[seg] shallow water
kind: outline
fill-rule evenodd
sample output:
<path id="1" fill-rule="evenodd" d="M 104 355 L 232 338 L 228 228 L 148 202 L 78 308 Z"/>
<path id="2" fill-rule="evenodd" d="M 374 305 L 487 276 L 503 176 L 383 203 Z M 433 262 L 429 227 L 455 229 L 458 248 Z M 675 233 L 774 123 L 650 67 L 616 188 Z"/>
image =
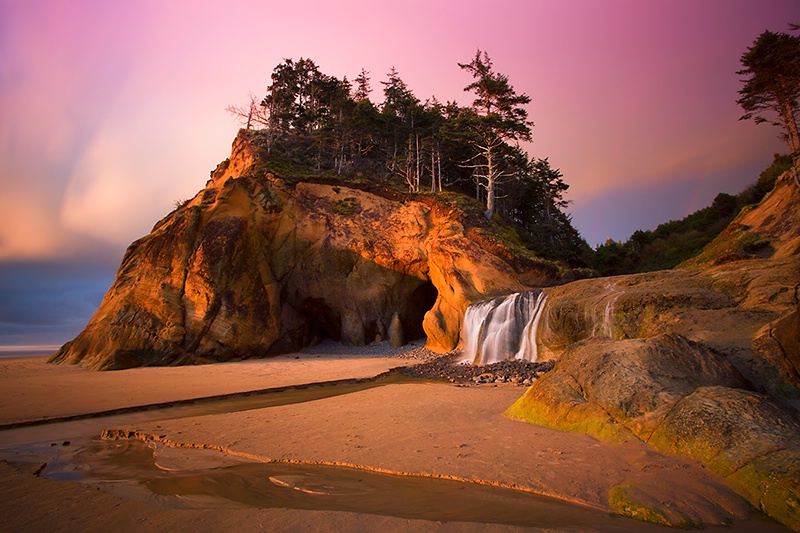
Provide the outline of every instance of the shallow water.
<path id="1" fill-rule="evenodd" d="M 0 427 L 0 449 L 25 442 L 33 443 L 45 440 L 61 440 L 82 435 L 99 434 L 105 428 L 143 422 L 237 412 L 316 400 L 365 390 L 389 384 L 420 382 L 425 380 L 404 376 L 400 371 L 389 371 L 375 378 L 341 380 L 330 382 L 280 387 L 261 391 L 234 393 L 226 395 L 126 408 L 100 413 L 93 413 L 32 422 L 12 423 Z"/>
<path id="2" fill-rule="evenodd" d="M 47 465 L 39 473 L 42 477 L 93 484 L 122 497 L 144 499 L 167 507 L 244 507 L 334 510 L 436 521 L 463 521 L 549 528 L 561 531 L 597 531 L 624 532 L 671 531 L 675 529 L 612 516 L 603 512 L 522 491 L 448 480 L 376 473 L 345 467 L 254 462 L 208 450 L 173 449 L 159 443 L 130 440 L 102 441 L 98 437 L 103 428 L 178 418 L 247 410 L 315 400 L 393 383 L 414 381 L 396 374 L 390 374 L 377 381 L 287 388 L 283 390 L 102 417 L 0 430 L 0 459 Z M 757 517 L 752 520 L 737 522 L 732 528 L 708 528 L 704 531 L 787 531 L 772 522 Z"/>
<path id="3" fill-rule="evenodd" d="M 172 450 L 156 444 L 137 441 L 94 442 L 74 453 L 72 460 L 46 469 L 41 475 L 51 478 L 95 483 L 120 496 L 150 500 L 171 507 L 244 507 L 347 511 L 433 521 L 460 521 L 554 528 L 565 531 L 660 531 L 664 528 L 611 516 L 602 512 L 526 492 L 457 481 L 377 473 L 342 467 L 252 462 L 226 456 L 226 464 L 211 467 L 211 455 L 219 453 L 197 450 Z M 197 459 L 205 468 L 188 467 Z"/>

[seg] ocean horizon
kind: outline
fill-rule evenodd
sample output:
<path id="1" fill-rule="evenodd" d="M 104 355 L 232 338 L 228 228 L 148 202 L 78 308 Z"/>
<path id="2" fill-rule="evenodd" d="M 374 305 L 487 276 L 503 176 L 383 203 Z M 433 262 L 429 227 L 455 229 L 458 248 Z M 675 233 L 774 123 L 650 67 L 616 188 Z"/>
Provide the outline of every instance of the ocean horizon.
<path id="1" fill-rule="evenodd" d="M 0 345 L 0 359 L 5 358 L 36 357 L 40 357 L 53 355 L 62 345 Z"/>

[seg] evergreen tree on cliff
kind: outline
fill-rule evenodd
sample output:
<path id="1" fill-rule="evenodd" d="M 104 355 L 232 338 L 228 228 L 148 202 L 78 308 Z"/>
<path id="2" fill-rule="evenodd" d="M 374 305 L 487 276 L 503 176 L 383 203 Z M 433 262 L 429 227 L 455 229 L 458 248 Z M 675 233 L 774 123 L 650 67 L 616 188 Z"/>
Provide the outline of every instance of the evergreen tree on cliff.
<path id="1" fill-rule="evenodd" d="M 765 122 L 785 128 L 785 135 L 795 160 L 800 156 L 800 137 L 797 124 L 798 112 L 798 99 L 800 99 L 800 38 L 783 33 L 764 31 L 741 57 L 741 63 L 745 68 L 736 73 L 747 77 L 739 93 L 741 97 L 737 102 L 746 112 L 740 119 L 753 119 L 758 123 Z M 777 113 L 777 119 L 766 118 L 764 114 L 771 112 Z"/>
<path id="2" fill-rule="evenodd" d="M 486 190 L 486 216 L 491 219 L 495 210 L 496 187 L 499 181 L 512 174 L 502 160 L 510 147 L 506 144 L 510 141 L 531 140 L 531 130 L 532 122 L 528 121 L 527 111 L 522 106 L 530 102 L 530 97 L 524 94 L 518 95 L 510 84 L 507 76 L 494 71 L 492 63 L 487 53 L 478 50 L 472 61 L 467 64 L 458 63 L 461 68 L 471 73 L 475 80 L 463 90 L 475 92 L 476 97 L 470 110 L 463 116 L 465 124 L 474 134 L 471 144 L 477 153 L 471 161 L 471 166 L 475 171 L 475 176 Z"/>

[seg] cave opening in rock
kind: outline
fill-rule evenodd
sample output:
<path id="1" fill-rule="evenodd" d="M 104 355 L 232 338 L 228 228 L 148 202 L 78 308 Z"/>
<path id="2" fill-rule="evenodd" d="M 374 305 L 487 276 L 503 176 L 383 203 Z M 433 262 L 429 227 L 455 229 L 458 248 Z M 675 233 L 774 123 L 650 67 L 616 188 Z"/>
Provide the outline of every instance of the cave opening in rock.
<path id="1" fill-rule="evenodd" d="M 407 313 L 401 318 L 404 334 L 406 341 L 411 341 L 423 338 L 427 335 L 423 328 L 423 322 L 425 314 L 432 309 L 438 297 L 438 292 L 434 285 L 428 280 L 419 285 L 412 293 L 408 303 Z"/>
<path id="2" fill-rule="evenodd" d="M 406 277 L 401 282 L 394 286 L 392 291 L 388 291 L 382 294 L 376 293 L 368 300 L 360 299 L 354 293 L 354 301 L 344 304 L 319 297 L 308 297 L 301 300 L 294 308 L 303 322 L 302 331 L 297 339 L 302 346 L 311 346 L 328 339 L 348 345 L 362 345 L 377 341 L 390 340 L 392 318 L 396 312 L 400 321 L 402 342 L 406 343 L 427 337 L 423 325 L 425 314 L 432 309 L 438 297 L 438 291 L 430 281 Z"/>
<path id="3" fill-rule="evenodd" d="M 337 313 L 321 298 L 309 298 L 303 301 L 299 309 L 300 313 L 307 318 L 306 330 L 303 341 L 304 346 L 315 345 L 325 339 L 331 339 L 337 341 L 341 341 L 341 319 Z"/>

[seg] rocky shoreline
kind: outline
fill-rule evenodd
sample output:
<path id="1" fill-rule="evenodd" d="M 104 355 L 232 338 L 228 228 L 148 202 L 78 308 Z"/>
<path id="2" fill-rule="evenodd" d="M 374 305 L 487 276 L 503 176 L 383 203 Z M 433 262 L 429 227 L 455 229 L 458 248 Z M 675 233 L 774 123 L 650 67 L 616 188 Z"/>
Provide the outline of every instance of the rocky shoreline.
<path id="1" fill-rule="evenodd" d="M 519 386 L 528 386 L 538 379 L 540 375 L 549 371 L 554 367 L 555 362 L 551 360 L 542 362 L 533 362 L 521 360 L 508 360 L 485 365 L 473 365 L 463 362 L 458 362 L 462 355 L 461 350 L 455 350 L 417 365 L 401 368 L 400 372 L 404 375 L 417 378 L 446 381 L 453 383 L 475 385 L 507 383 L 515 384 Z"/>
<path id="2" fill-rule="evenodd" d="M 407 377 L 449 382 L 462 385 L 479 385 L 509 383 L 521 386 L 529 386 L 543 374 L 554 368 L 555 361 L 532 362 L 521 360 L 508 360 L 485 365 L 474 365 L 460 361 L 464 358 L 462 350 L 458 349 L 441 354 L 425 348 L 423 340 L 415 340 L 401 347 L 391 347 L 387 341 L 359 347 L 354 347 L 331 341 L 325 341 L 315 346 L 305 348 L 295 357 L 299 358 L 323 354 L 336 356 L 357 357 L 386 357 L 419 362 L 396 370 Z"/>

